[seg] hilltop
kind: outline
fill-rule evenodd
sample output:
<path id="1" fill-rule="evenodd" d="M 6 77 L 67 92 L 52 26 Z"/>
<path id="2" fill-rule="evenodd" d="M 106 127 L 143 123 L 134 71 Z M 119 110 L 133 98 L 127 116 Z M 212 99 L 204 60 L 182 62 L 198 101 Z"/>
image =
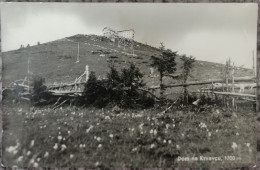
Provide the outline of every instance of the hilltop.
<path id="1" fill-rule="evenodd" d="M 132 55 L 132 51 L 128 48 L 119 47 L 113 44 L 113 42 L 103 36 L 91 35 L 73 35 L 75 36 L 68 37 L 50 42 L 6 52 L 3 53 L 3 87 L 14 81 L 20 79 L 26 78 L 29 68 L 30 76 L 37 75 L 44 77 L 47 84 L 60 83 L 67 83 L 72 82 L 84 72 L 85 65 L 89 65 L 90 71 L 94 71 L 101 78 L 105 77 L 109 67 L 109 63 L 114 63 L 115 67 L 119 69 L 123 68 L 131 62 L 136 64 L 145 75 L 145 79 L 148 84 L 150 84 L 152 79 L 148 76 L 150 72 L 151 56 L 154 55 L 160 54 L 159 49 L 146 44 L 141 43 L 134 41 L 134 55 Z M 221 77 L 221 70 L 222 64 L 196 60 L 190 80 L 203 80 Z M 235 71 L 235 76 L 245 76 L 252 75 L 252 70 L 243 68 Z M 176 59 L 177 65 L 177 73 L 180 72 L 180 68 L 182 64 L 179 55 Z M 79 44 L 80 63 L 76 63 L 78 50 L 78 42 Z M 168 81 L 174 82 L 169 79 Z M 155 84 L 159 84 L 156 81 Z"/>

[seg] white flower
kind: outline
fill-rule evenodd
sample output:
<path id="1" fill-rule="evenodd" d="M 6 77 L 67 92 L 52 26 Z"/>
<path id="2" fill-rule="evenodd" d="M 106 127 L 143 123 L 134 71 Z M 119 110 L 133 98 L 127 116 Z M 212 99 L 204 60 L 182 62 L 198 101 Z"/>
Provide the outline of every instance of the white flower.
<path id="1" fill-rule="evenodd" d="M 136 147 L 132 149 L 133 152 L 137 151 L 137 147 Z"/>
<path id="2" fill-rule="evenodd" d="M 232 146 L 230 146 L 234 149 L 235 149 L 239 146 L 234 142 L 232 142 Z"/>
<path id="3" fill-rule="evenodd" d="M 153 132 L 155 136 L 157 135 L 157 131 L 156 128 Z"/>
<path id="4" fill-rule="evenodd" d="M 46 158 L 50 155 L 48 154 L 50 153 L 46 152 L 45 151 L 44 158 Z"/>
<path id="5" fill-rule="evenodd" d="M 62 128 L 59 127 L 56 129 L 60 130 Z"/>
<path id="6" fill-rule="evenodd" d="M 68 135 L 69 134 L 72 132 L 68 131 Z"/>
<path id="7" fill-rule="evenodd" d="M 180 145 L 176 145 L 176 147 L 179 151 L 180 148 Z"/>
<path id="8" fill-rule="evenodd" d="M 70 159 L 74 158 L 74 155 L 72 154 L 70 154 Z"/>
<path id="9" fill-rule="evenodd" d="M 31 151 L 27 151 L 26 155 L 29 156 L 31 153 Z"/>
<path id="10" fill-rule="evenodd" d="M 107 120 L 108 120 L 112 119 L 108 116 L 105 116 L 106 121 Z"/>
<path id="11" fill-rule="evenodd" d="M 98 148 L 101 148 L 102 146 L 102 144 L 100 144 L 99 143 Z"/>
<path id="12" fill-rule="evenodd" d="M 245 143 L 247 147 L 250 147 L 250 143 Z"/>
<path id="13" fill-rule="evenodd" d="M 238 136 L 239 134 L 237 131 L 236 135 Z"/>
<path id="14" fill-rule="evenodd" d="M 151 144 L 150 148 L 152 149 L 155 148 L 155 144 Z"/>
<path id="15" fill-rule="evenodd" d="M 219 131 L 217 128 L 216 133 Z"/>
<path id="16" fill-rule="evenodd" d="M 53 148 L 55 150 L 59 149 L 58 148 L 58 144 L 56 142 Z"/>
<path id="17" fill-rule="evenodd" d="M 163 143 L 167 143 L 167 142 L 164 138 Z"/>
<path id="18" fill-rule="evenodd" d="M 34 162 L 33 165 L 33 167 L 37 168 L 39 165 L 37 162 Z"/>
<path id="19" fill-rule="evenodd" d="M 37 158 L 36 160 L 38 163 L 41 159 L 42 158 Z"/>
<path id="20" fill-rule="evenodd" d="M 89 133 L 90 130 L 93 129 L 93 125 L 89 125 L 91 126 L 86 130 L 86 133 Z"/>
<path id="21" fill-rule="evenodd" d="M 211 136 L 211 132 L 208 132 L 208 136 L 210 137 Z"/>
<path id="22" fill-rule="evenodd" d="M 144 125 L 144 123 L 141 123 L 139 126 L 140 130 L 141 128 L 141 131 Z"/>
<path id="23" fill-rule="evenodd" d="M 171 144 L 173 142 L 170 140 L 168 140 L 168 143 Z"/>
<path id="24" fill-rule="evenodd" d="M 84 148 L 87 146 L 84 144 L 81 146 Z"/>
<path id="25" fill-rule="evenodd" d="M 95 166 L 99 166 L 99 164 L 101 163 L 97 162 L 96 161 Z"/>
<path id="26" fill-rule="evenodd" d="M 62 143 L 61 148 L 62 151 L 66 149 L 66 145 L 64 143 L 63 145 Z"/>
<path id="27" fill-rule="evenodd" d="M 96 140 L 99 141 L 102 139 L 99 137 L 97 137 Z"/>
<path id="28" fill-rule="evenodd" d="M 169 124 L 166 124 L 166 129 L 167 129 L 171 126 Z"/>
<path id="29" fill-rule="evenodd" d="M 18 157 L 17 162 L 21 162 L 23 160 L 23 156 L 19 156 L 21 157 Z"/>
<path id="30" fill-rule="evenodd" d="M 110 134 L 109 137 L 112 138 L 113 138 L 113 134 Z"/>
<path id="31" fill-rule="evenodd" d="M 153 129 L 151 129 L 150 132 L 150 134 L 153 134 Z"/>
<path id="32" fill-rule="evenodd" d="M 75 115 L 75 112 L 70 113 L 73 115 Z"/>
<path id="33" fill-rule="evenodd" d="M 62 139 L 62 136 L 59 136 L 57 137 L 59 141 L 60 140 Z"/>
<path id="34" fill-rule="evenodd" d="M 199 127 L 204 128 L 206 128 L 207 127 L 205 123 L 201 122 L 200 121 Z"/>

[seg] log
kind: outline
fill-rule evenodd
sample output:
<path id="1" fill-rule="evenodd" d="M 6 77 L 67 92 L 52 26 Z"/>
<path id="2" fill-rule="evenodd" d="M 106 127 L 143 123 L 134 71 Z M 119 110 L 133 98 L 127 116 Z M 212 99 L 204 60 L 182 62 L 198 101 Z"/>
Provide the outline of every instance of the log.
<path id="1" fill-rule="evenodd" d="M 223 92 L 214 92 L 214 94 L 218 94 L 227 95 L 236 96 L 247 97 L 251 97 L 255 98 L 258 96 L 256 95 L 249 94 L 237 93 Z"/>
<path id="2" fill-rule="evenodd" d="M 193 85 L 197 85 L 212 84 L 212 82 L 215 83 L 222 83 L 223 81 L 223 79 L 211 79 L 209 80 L 199 81 L 195 81 L 184 83 L 179 83 L 167 85 L 164 85 L 164 87 L 169 88 L 176 87 L 189 86 Z M 256 77 L 254 76 L 250 76 L 252 77 L 236 77 L 235 76 L 234 81 L 239 82 L 243 82 L 252 81 L 256 80 Z M 159 89 L 160 87 L 158 84 L 157 86 L 149 87 L 149 89 Z"/>

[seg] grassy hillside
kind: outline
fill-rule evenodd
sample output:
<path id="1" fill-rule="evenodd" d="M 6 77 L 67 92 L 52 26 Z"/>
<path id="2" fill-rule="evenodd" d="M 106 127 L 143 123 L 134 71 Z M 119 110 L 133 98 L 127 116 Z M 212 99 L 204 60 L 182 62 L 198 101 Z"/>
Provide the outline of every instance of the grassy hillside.
<path id="1" fill-rule="evenodd" d="M 62 39 L 38 45 L 3 53 L 3 85 L 5 86 L 14 81 L 28 76 L 28 64 L 29 66 L 30 76 L 35 75 L 39 75 L 45 78 L 48 84 L 59 83 L 72 82 L 84 72 L 85 65 L 89 65 L 90 71 L 95 71 L 99 75 L 103 77 L 105 76 L 108 69 L 109 61 L 114 63 L 114 64 L 119 70 L 131 62 L 135 63 L 145 75 L 145 79 L 149 86 L 151 83 L 151 78 L 148 77 L 151 63 L 150 57 L 160 53 L 158 49 L 141 43 L 135 42 L 134 46 L 135 56 L 131 55 L 131 50 L 129 49 L 124 50 L 123 47 L 119 47 L 109 40 L 101 36 L 91 35 L 76 35 Z M 216 78 L 221 78 L 221 64 L 203 61 L 196 61 L 192 74 L 191 80 L 200 80 Z M 236 76 L 241 76 L 252 75 L 252 70 L 246 69 L 240 69 L 235 72 Z M 178 71 L 176 72 L 180 72 L 180 68 L 182 64 L 178 56 L 176 59 Z M 78 47 L 78 41 L 79 45 L 80 62 L 76 63 Z M 156 80 L 154 84 L 159 84 Z M 169 79 L 164 81 L 173 81 Z"/>

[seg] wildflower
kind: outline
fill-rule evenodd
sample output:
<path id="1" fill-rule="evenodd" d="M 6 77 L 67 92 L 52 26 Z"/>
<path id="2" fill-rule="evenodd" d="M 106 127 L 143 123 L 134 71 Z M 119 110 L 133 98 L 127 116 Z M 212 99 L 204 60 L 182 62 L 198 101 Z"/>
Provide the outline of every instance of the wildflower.
<path id="1" fill-rule="evenodd" d="M 171 144 L 173 142 L 170 140 L 168 140 L 168 143 Z"/>
<path id="2" fill-rule="evenodd" d="M 150 148 L 152 149 L 155 148 L 155 144 L 151 144 Z"/>
<path id="3" fill-rule="evenodd" d="M 74 158 L 74 155 L 72 154 L 70 154 L 70 159 Z"/>
<path id="4" fill-rule="evenodd" d="M 176 145 L 176 147 L 179 151 L 180 148 L 180 145 Z"/>
<path id="5" fill-rule="evenodd" d="M 245 143 L 247 147 L 250 147 L 250 143 Z"/>
<path id="6" fill-rule="evenodd" d="M 99 143 L 98 148 L 101 148 L 102 146 L 102 144 L 100 144 Z"/>
<path id="7" fill-rule="evenodd" d="M 84 144 L 81 146 L 84 148 L 87 146 Z"/>
<path id="8" fill-rule="evenodd" d="M 33 147 L 34 145 L 34 140 L 32 140 L 30 144 L 30 147 Z"/>
<path id="9" fill-rule="evenodd" d="M 102 139 L 99 137 L 97 137 L 96 140 L 99 141 Z"/>
<path id="10" fill-rule="evenodd" d="M 31 153 L 31 151 L 27 151 L 26 155 L 29 156 Z"/>
<path id="11" fill-rule="evenodd" d="M 29 164 L 33 164 L 34 162 L 34 158 L 32 158 L 31 160 L 30 158 Z"/>
<path id="12" fill-rule="evenodd" d="M 100 164 L 101 163 L 97 162 L 96 161 L 95 166 L 99 166 Z"/>
<path id="13" fill-rule="evenodd" d="M 61 148 L 62 151 L 66 149 L 66 145 L 64 143 L 63 145 L 62 143 Z"/>
<path id="14" fill-rule="evenodd" d="M 46 152 L 45 151 L 44 158 L 46 158 L 50 155 L 48 154 L 50 153 Z"/>
<path id="15" fill-rule="evenodd" d="M 56 142 L 53 148 L 55 150 L 59 149 L 58 148 L 58 144 Z"/>
<path id="16" fill-rule="evenodd" d="M 175 125 L 175 124 L 172 125 L 174 129 Z"/>
<path id="17" fill-rule="evenodd" d="M 33 167 L 37 168 L 39 165 L 37 162 L 34 162 L 33 165 Z"/>
<path id="18" fill-rule="evenodd" d="M 112 119 L 108 116 L 105 116 L 106 121 L 107 120 L 108 120 Z"/>
<path id="19" fill-rule="evenodd" d="M 150 134 L 153 134 L 153 129 L 151 129 L 150 132 Z"/>
<path id="20" fill-rule="evenodd" d="M 219 131 L 217 128 L 216 133 Z"/>
<path id="21" fill-rule="evenodd" d="M 235 142 L 233 142 L 231 147 L 235 150 L 238 146 Z"/>
<path id="22" fill-rule="evenodd" d="M 137 147 L 136 147 L 132 149 L 133 152 L 137 151 Z"/>
<path id="23" fill-rule="evenodd" d="M 89 133 L 90 130 L 93 129 L 93 125 L 89 125 L 91 126 L 86 130 L 86 133 Z"/>
<path id="24" fill-rule="evenodd" d="M 36 160 L 38 163 L 41 159 L 42 158 L 37 158 Z"/>
<path id="25" fill-rule="evenodd" d="M 113 134 L 110 134 L 109 137 L 112 138 L 113 138 Z"/>
<path id="26" fill-rule="evenodd" d="M 62 138 L 62 136 L 58 136 L 58 140 L 61 140 Z"/>
<path id="27" fill-rule="evenodd" d="M 75 112 L 70 113 L 73 115 L 75 115 Z"/>
<path id="28" fill-rule="evenodd" d="M 140 130 L 141 128 L 141 131 L 144 125 L 144 123 L 141 123 L 139 126 Z"/>
<path id="29" fill-rule="evenodd" d="M 78 146 L 81 148 L 84 146 L 81 144 Z"/>
<path id="30" fill-rule="evenodd" d="M 166 129 L 168 129 L 170 125 L 168 124 L 166 124 Z"/>
<path id="31" fill-rule="evenodd" d="M 210 137 L 211 136 L 211 132 L 208 132 L 208 136 Z"/>
<path id="32" fill-rule="evenodd" d="M 23 156 L 19 156 L 21 157 L 18 157 L 17 162 L 21 162 L 23 160 Z"/>
<path id="33" fill-rule="evenodd" d="M 237 131 L 236 135 L 238 136 L 239 134 Z"/>
<path id="34" fill-rule="evenodd" d="M 68 135 L 69 134 L 72 132 L 68 131 Z"/>
<path id="35" fill-rule="evenodd" d="M 163 143 L 167 143 L 167 142 L 164 138 Z"/>
<path id="36" fill-rule="evenodd" d="M 157 135 L 157 131 L 156 128 L 153 132 L 155 136 Z"/>
<path id="37" fill-rule="evenodd" d="M 207 127 L 205 123 L 201 122 L 200 121 L 199 127 L 202 128 L 206 128 Z"/>

